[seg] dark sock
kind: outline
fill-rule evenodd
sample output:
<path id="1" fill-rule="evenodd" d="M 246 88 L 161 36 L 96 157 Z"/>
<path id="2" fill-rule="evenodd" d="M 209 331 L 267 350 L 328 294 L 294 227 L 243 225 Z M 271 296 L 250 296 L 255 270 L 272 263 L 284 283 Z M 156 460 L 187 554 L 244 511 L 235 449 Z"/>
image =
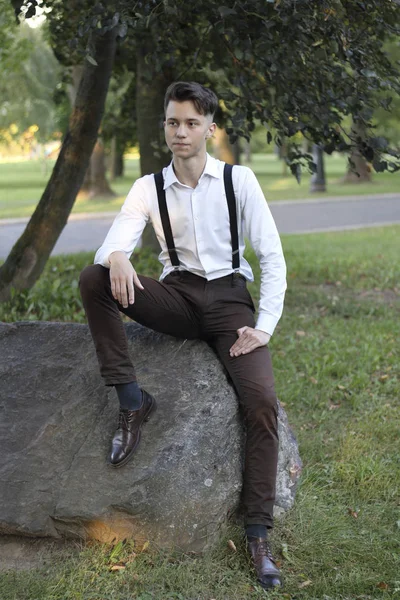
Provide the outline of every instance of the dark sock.
<path id="1" fill-rule="evenodd" d="M 124 384 L 116 384 L 115 387 L 118 397 L 121 409 L 130 410 L 137 410 L 141 407 L 142 403 L 142 392 L 139 386 L 136 381 Z"/>
<path id="2" fill-rule="evenodd" d="M 253 537 L 258 538 L 266 538 L 267 536 L 267 528 L 265 525 L 259 524 L 252 524 L 246 526 L 245 530 L 247 538 Z"/>

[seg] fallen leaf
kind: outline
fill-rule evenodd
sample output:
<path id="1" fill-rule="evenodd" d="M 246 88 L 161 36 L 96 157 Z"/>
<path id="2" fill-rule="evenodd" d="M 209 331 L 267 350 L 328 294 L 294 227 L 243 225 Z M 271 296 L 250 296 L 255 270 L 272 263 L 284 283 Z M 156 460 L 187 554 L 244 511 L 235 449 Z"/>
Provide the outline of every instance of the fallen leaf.
<path id="1" fill-rule="evenodd" d="M 379 378 L 379 380 L 383 382 L 384 381 L 387 379 L 388 379 L 388 374 L 383 374 L 385 375 L 381 375 Z"/>
<path id="2" fill-rule="evenodd" d="M 121 563 L 117 563 L 111 566 L 109 570 L 112 572 L 124 570 L 126 567 L 125 563 L 119 562 Z"/>
<path id="3" fill-rule="evenodd" d="M 311 384 L 312 382 L 314 385 L 318 384 L 318 380 L 313 377 L 310 377 Z"/>
<path id="4" fill-rule="evenodd" d="M 312 581 L 311 580 L 307 580 L 298 585 L 299 589 L 300 589 L 304 588 L 312 584 Z"/>
<path id="5" fill-rule="evenodd" d="M 237 551 L 237 549 L 233 541 L 229 539 L 227 544 L 230 549 L 235 552 Z"/>
<path id="6" fill-rule="evenodd" d="M 348 512 L 353 518 L 357 519 L 358 517 L 358 512 L 350 508 L 348 508 Z"/>
<path id="7" fill-rule="evenodd" d="M 289 470 L 291 480 L 295 482 L 297 478 L 299 473 L 301 472 L 301 468 L 300 465 L 293 465 Z"/>
<path id="8" fill-rule="evenodd" d="M 377 585 L 378 588 L 380 589 L 387 590 L 389 586 L 388 585 L 387 583 L 383 582 L 379 582 Z"/>
<path id="9" fill-rule="evenodd" d="M 141 548 L 141 552 L 145 552 L 148 548 L 150 544 L 151 543 L 147 540 L 143 545 L 142 550 Z"/>
<path id="10" fill-rule="evenodd" d="M 332 403 L 329 406 L 329 410 L 336 410 L 336 409 L 340 408 L 341 404 L 340 403 L 336 404 Z"/>
<path id="11" fill-rule="evenodd" d="M 301 330 L 297 330 L 299 331 L 296 331 L 296 335 L 300 337 L 303 337 L 307 334 L 303 331 Z"/>
<path id="12" fill-rule="evenodd" d="M 339 385 L 336 387 L 340 390 L 344 390 L 347 388 L 345 386 Z"/>

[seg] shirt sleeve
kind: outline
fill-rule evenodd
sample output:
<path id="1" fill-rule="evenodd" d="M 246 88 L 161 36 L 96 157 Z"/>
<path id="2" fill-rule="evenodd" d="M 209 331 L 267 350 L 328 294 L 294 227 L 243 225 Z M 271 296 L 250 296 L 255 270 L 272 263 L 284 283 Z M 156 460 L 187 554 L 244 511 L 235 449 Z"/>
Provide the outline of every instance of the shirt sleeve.
<path id="1" fill-rule="evenodd" d="M 245 234 L 248 238 L 255 252 L 260 264 L 261 274 L 259 313 L 255 328 L 272 335 L 283 311 L 283 306 L 286 287 L 286 266 L 280 239 L 275 223 L 261 188 L 253 171 L 246 167 L 240 167 L 242 172 L 239 177 L 239 195 Z"/>
<path id="2" fill-rule="evenodd" d="M 102 245 L 97 251 L 95 256 L 94 263 L 109 268 L 110 264 L 108 259 L 111 253 L 117 251 L 123 251 L 129 259 L 138 242 L 149 219 L 149 199 L 145 189 L 141 178 L 135 182 L 128 194 L 126 199 L 119 213 L 116 217 Z"/>

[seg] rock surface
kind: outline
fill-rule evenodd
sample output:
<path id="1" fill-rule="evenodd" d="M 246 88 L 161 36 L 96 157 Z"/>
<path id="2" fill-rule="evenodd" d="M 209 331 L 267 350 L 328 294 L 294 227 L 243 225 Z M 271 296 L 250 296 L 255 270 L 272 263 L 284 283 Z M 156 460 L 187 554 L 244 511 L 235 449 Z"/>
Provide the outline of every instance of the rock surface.
<path id="1" fill-rule="evenodd" d="M 125 325 L 140 384 L 157 398 L 158 408 L 145 426 L 141 443 L 132 461 L 122 469 L 112 470 L 106 461 L 110 441 L 118 419 L 118 402 L 113 388 L 105 388 L 100 377 L 93 345 L 87 326 L 57 323 L 0 324 L 0 450 L 2 458 L 0 469 L 0 533 L 48 537 L 92 537 L 106 542 L 131 536 L 139 541 L 150 540 L 161 547 L 177 546 L 185 550 L 201 550 L 213 542 L 228 514 L 237 511 L 241 486 L 241 446 L 243 442 L 243 430 L 239 419 L 235 394 L 212 350 L 204 342 L 179 340 L 155 333 L 134 323 Z M 288 425 L 285 413 L 280 409 L 280 449 L 276 509 L 278 513 L 292 505 L 301 463 L 296 443 Z"/>

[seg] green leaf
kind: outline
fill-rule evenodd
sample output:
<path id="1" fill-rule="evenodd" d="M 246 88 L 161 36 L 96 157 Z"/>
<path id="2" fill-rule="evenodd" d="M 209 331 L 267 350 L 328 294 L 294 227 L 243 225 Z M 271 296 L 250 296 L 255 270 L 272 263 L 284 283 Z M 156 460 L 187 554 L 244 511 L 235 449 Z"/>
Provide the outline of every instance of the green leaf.
<path id="1" fill-rule="evenodd" d="M 95 59 L 91 56 L 90 55 L 86 55 L 86 57 L 85 57 L 88 62 L 94 66 L 98 66 L 98 64 Z"/>
<path id="2" fill-rule="evenodd" d="M 227 16 L 237 14 L 235 10 L 223 5 L 218 8 L 218 10 L 222 18 L 226 17 Z"/>

